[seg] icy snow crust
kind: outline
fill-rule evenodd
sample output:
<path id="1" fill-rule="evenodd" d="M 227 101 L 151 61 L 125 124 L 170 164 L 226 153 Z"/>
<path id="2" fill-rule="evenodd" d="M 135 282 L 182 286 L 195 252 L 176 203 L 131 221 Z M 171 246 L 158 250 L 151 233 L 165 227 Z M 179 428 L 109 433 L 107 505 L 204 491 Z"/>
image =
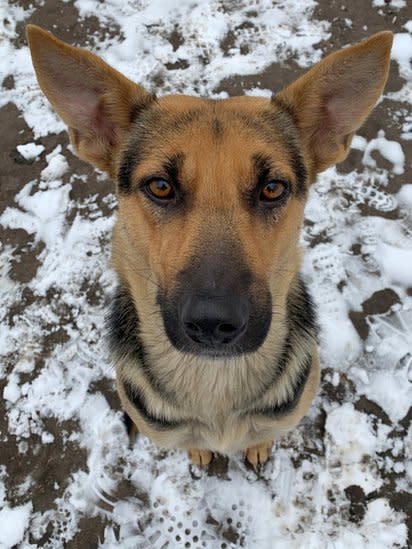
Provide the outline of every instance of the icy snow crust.
<path id="1" fill-rule="evenodd" d="M 103 378 L 113 380 L 114 375 L 104 343 L 104 306 L 90 303 L 81 289 L 84 282 L 96 282 L 103 294 L 110 295 L 116 280 L 109 266 L 110 233 L 113 225 L 114 195 L 106 196 L 109 213 L 105 213 L 94 203 L 73 204 L 69 194 L 74 185 L 87 185 L 74 176 L 64 185 L 61 178 L 67 171 L 66 151 L 59 146 L 47 156 L 47 167 L 15 196 L 15 206 L 6 208 L 0 218 L 3 228 L 22 229 L 43 244 L 36 276 L 28 283 L 32 293 L 45 298 L 28 307 L 12 324 L 1 323 L 0 353 L 14 360 L 0 363 L 0 378 L 7 380 L 4 390 L 9 433 L 20 441 L 18 459 L 24 460 L 29 437 L 38 436 L 39 445 L 53 444 L 54 437 L 45 426 L 46 419 L 74 420 L 79 428 L 66 436 L 88 452 L 87 466 L 73 474 L 64 493 L 48 511 L 35 511 L 35 501 L 11 508 L 3 483 L 7 474 L 7 463 L 0 468 L 0 547 L 35 547 L 48 528 L 52 531 L 43 547 L 60 548 L 72 539 L 82 516 L 100 516 L 107 522 L 103 537 L 98 542 L 99 548 L 173 547 L 330 548 L 382 548 L 406 547 L 407 531 L 404 514 L 393 509 L 384 495 L 365 503 L 365 515 L 357 522 L 350 519 L 346 488 L 359 485 L 367 496 L 383 487 L 382 471 L 399 473 L 399 489 L 411 489 L 411 431 L 406 439 L 388 436 L 393 427 L 356 408 L 354 402 L 362 396 L 379 405 L 391 422 L 397 423 L 406 416 L 412 401 L 412 300 L 406 289 L 412 288 L 412 181 L 395 195 L 386 191 L 391 174 L 403 174 L 406 161 L 402 143 L 386 139 L 383 127 L 372 141 L 357 136 L 352 146 L 363 154 L 358 171 L 342 174 L 333 168 L 322 174 L 310 193 L 302 242 L 305 249 L 304 272 L 319 308 L 321 351 L 325 387 L 352 386 L 342 402 L 329 400 L 324 390 L 299 428 L 278 444 L 260 476 L 247 469 L 240 455 L 230 460 L 226 474 L 211 476 L 190 467 L 186 455 L 181 451 L 161 452 L 141 436 L 133 448 L 129 448 L 119 409 L 114 411 L 102 393 L 89 391 L 91 386 Z M 124 74 L 154 90 L 153 81 L 161 74 L 164 81 L 161 93 L 182 92 L 214 96 L 213 90 L 225 76 L 258 73 L 274 62 L 293 58 L 303 68 L 319 60 L 322 54 L 315 46 L 328 37 L 328 23 L 310 19 L 316 2 L 268 1 L 225 3 L 189 1 L 77 0 L 80 16 L 97 15 L 102 25 L 115 21 L 122 35 L 97 42 L 97 52 Z M 14 47 L 15 25 L 32 13 L 14 5 L 6 8 L 8 23 L 0 43 L 0 80 L 13 73 L 15 88 L 0 90 L 0 106 L 14 102 L 37 138 L 63 130 L 63 125 L 48 106 L 35 81 L 27 47 Z M 349 317 L 349 311 L 361 311 L 361 303 L 383 287 L 395 291 L 400 302 L 385 313 L 368 316 L 368 336 L 363 342 Z M 22 286 L 8 275 L 14 249 L 2 245 L 0 269 L 1 317 L 21 298 Z M 68 339 L 54 347 L 41 370 L 36 371 L 34 359 L 42 337 L 58 329 L 62 307 L 69 311 L 73 321 L 65 325 Z M 394 56 L 405 79 L 410 76 L 412 42 L 410 25 L 395 40 Z M 43 151 L 41 144 L 23 142 L 17 151 L 26 159 L 35 161 Z M 232 49 L 224 56 L 219 44 L 229 30 L 239 26 Z M 185 41 L 174 49 L 167 38 L 178 24 Z M 410 81 L 392 95 L 398 102 L 410 97 Z M 189 66 L 183 70 L 164 70 L 164 64 L 185 60 Z M 389 169 L 379 168 L 374 151 L 379 151 L 389 164 Z M 375 208 L 376 216 L 360 216 L 363 204 Z M 67 223 L 67 217 L 76 205 L 85 212 Z M 125 481 L 129 487 L 127 496 L 117 496 L 118 486 Z M 325 432 L 320 435 L 315 426 L 326 416 Z M 398 210 L 399 218 L 381 215 Z M 410 139 L 410 129 L 406 123 L 404 140 Z M 30 489 L 31 479 L 20 490 Z M 249 18 L 254 25 L 241 26 Z M 239 52 L 246 43 L 247 53 Z"/>

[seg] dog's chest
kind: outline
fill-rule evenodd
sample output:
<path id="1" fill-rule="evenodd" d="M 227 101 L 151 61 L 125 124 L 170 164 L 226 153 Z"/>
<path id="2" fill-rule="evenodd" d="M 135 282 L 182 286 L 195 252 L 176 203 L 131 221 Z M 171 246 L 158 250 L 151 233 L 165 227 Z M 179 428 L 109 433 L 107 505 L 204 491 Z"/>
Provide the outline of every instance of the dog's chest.
<path id="1" fill-rule="evenodd" d="M 221 422 L 226 418 L 232 415 L 236 415 L 239 410 L 244 408 L 246 403 L 254 400 L 262 381 L 257 373 L 256 368 L 245 361 L 231 362 L 222 360 L 204 365 L 200 361 L 186 362 L 177 362 L 173 365 L 169 364 L 159 368 L 156 372 L 158 378 L 164 386 L 168 394 L 174 395 L 171 405 L 171 410 L 175 409 L 176 413 L 185 417 L 189 417 L 209 423 Z"/>
<path id="2" fill-rule="evenodd" d="M 171 446 L 208 448 L 218 452 L 230 454 L 246 447 L 266 434 L 257 424 L 249 414 L 245 413 L 245 405 L 249 402 L 256 406 L 255 397 L 259 387 L 258 378 L 255 372 L 248 370 L 246 365 L 231 368 L 229 364 L 213 364 L 209 369 L 199 368 L 192 370 L 188 368 L 175 369 L 175 377 L 169 377 L 168 388 L 176 394 L 176 402 L 169 410 L 185 421 L 186 426 L 171 435 Z M 159 403 L 160 408 L 165 411 L 165 402 Z"/>

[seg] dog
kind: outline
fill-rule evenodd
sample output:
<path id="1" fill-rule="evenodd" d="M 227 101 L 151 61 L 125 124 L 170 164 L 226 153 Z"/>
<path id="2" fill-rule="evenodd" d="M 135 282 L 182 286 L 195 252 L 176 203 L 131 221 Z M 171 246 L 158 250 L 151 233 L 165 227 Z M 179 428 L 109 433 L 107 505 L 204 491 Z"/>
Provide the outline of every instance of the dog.
<path id="1" fill-rule="evenodd" d="M 146 435 L 160 447 L 187 449 L 194 464 L 206 466 L 215 452 L 228 455 L 243 450 L 249 463 L 256 467 L 267 461 L 273 441 L 297 425 L 316 396 L 320 378 L 316 316 L 313 303 L 300 273 L 301 254 L 298 242 L 308 190 L 318 173 L 346 158 L 353 136 L 378 101 L 388 76 L 392 35 L 388 30 L 330 55 L 271 98 L 243 96 L 219 100 L 180 95 L 155 97 L 89 52 L 66 44 L 35 25 L 27 26 L 27 35 L 38 83 L 58 115 L 66 122 L 73 149 L 81 159 L 104 171 L 116 182 L 118 210 L 113 236 L 112 261 L 120 282 L 109 313 L 110 348 L 116 365 L 117 391 L 132 428 Z"/>

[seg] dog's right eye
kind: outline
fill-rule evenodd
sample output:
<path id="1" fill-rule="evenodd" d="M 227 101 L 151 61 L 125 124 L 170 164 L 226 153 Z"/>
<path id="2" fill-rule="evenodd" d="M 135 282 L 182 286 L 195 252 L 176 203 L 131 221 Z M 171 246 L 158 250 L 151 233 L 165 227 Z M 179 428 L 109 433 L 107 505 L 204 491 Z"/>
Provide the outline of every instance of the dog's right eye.
<path id="1" fill-rule="evenodd" d="M 156 201 L 165 202 L 174 198 L 175 196 L 175 191 L 173 186 L 167 180 L 159 178 L 154 178 L 147 182 L 145 186 L 145 190 L 149 197 L 156 200 Z"/>

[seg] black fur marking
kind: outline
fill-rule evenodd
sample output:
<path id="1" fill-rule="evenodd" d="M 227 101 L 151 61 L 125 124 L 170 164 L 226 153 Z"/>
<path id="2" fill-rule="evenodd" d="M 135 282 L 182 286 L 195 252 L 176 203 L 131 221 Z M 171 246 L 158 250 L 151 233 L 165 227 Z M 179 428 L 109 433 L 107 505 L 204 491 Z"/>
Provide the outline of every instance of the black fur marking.
<path id="1" fill-rule="evenodd" d="M 123 412 L 123 421 L 126 428 L 126 431 L 129 436 L 131 435 L 133 428 L 134 423 L 133 422 L 130 417 L 126 412 Z"/>
<path id="2" fill-rule="evenodd" d="M 136 409 L 144 421 L 150 426 L 159 430 L 165 430 L 177 428 L 185 424 L 184 421 L 167 420 L 163 418 L 153 415 L 149 410 L 143 393 L 140 388 L 122 379 L 122 384 L 128 399 Z"/>
<path id="3" fill-rule="evenodd" d="M 287 400 L 280 404 L 272 407 L 267 407 L 260 409 L 255 409 L 248 413 L 264 415 L 270 418 L 276 418 L 281 417 L 290 413 L 295 409 L 299 402 L 310 374 L 312 363 L 312 356 L 308 355 L 305 360 L 301 370 L 295 381 L 291 394 Z"/>
<path id="4" fill-rule="evenodd" d="M 273 222 L 275 213 L 286 203 L 290 194 L 294 192 L 293 185 L 289 183 L 285 177 L 273 170 L 273 164 L 270 156 L 258 154 L 253 156 L 252 159 L 256 174 L 256 183 L 254 187 L 249 189 L 246 196 L 246 202 L 252 213 L 257 211 L 264 219 Z M 268 182 L 274 180 L 283 181 L 285 185 L 285 191 L 284 196 L 272 204 L 262 204 L 259 198 L 259 196 L 263 188 Z"/>
<path id="5" fill-rule="evenodd" d="M 120 193 L 124 194 L 128 194 L 131 189 L 131 178 L 133 170 L 135 166 L 135 155 L 132 153 L 127 153 L 124 157 L 119 170 L 118 175 L 118 185 Z"/>
<path id="6" fill-rule="evenodd" d="M 259 186 L 263 186 L 269 180 L 271 173 L 271 161 L 270 157 L 262 155 L 256 155 L 253 159 L 257 176 Z"/>
<path id="7" fill-rule="evenodd" d="M 279 108 L 292 120 L 294 125 L 297 126 L 297 118 L 296 113 L 292 105 L 279 97 L 278 95 L 272 95 L 271 100 L 273 105 Z"/>
<path id="8" fill-rule="evenodd" d="M 296 180 L 296 196 L 299 198 L 305 198 L 307 191 L 306 186 L 306 182 L 308 177 L 308 173 L 305 166 L 302 156 L 296 144 L 292 141 L 285 141 L 285 145 L 287 146 L 289 153 L 290 160 L 292 164 L 292 168 L 294 172 Z"/>
<path id="9" fill-rule="evenodd" d="M 308 175 L 299 146 L 297 128 L 294 119 L 291 115 L 288 110 L 284 108 L 282 104 L 279 104 L 280 109 L 273 109 L 266 112 L 263 116 L 265 125 L 273 129 L 277 129 L 283 143 L 287 149 L 289 157 L 296 180 L 296 196 L 303 199 L 306 195 L 306 184 Z M 274 99 L 272 99 L 272 105 L 278 105 Z"/>
<path id="10" fill-rule="evenodd" d="M 284 146 L 288 153 L 290 163 L 295 175 L 296 183 L 296 196 L 299 198 L 305 198 L 307 190 L 306 185 L 308 175 L 300 149 L 297 128 L 293 118 L 284 106 L 272 99 L 272 108 L 265 111 L 258 116 L 252 118 L 249 114 L 241 113 L 234 113 L 237 119 L 241 121 L 243 125 L 255 132 L 268 143 L 278 147 L 280 141 Z M 279 108 L 274 107 L 279 106 Z"/>
<path id="11" fill-rule="evenodd" d="M 129 119 L 130 123 L 131 123 L 135 122 L 145 108 L 150 104 L 156 101 L 156 97 L 154 94 L 150 95 L 147 94 L 144 101 L 137 101 L 131 105 L 130 109 L 129 110 Z"/>
<path id="12" fill-rule="evenodd" d="M 212 121 L 212 132 L 215 139 L 220 139 L 222 136 L 224 131 L 222 122 L 217 118 L 215 116 Z"/>
<path id="13" fill-rule="evenodd" d="M 171 403 L 176 403 L 176 396 L 166 389 L 153 374 L 144 349 L 143 344 L 139 336 L 139 320 L 137 312 L 132 299 L 127 288 L 120 285 L 117 289 L 112 301 L 109 313 L 106 318 L 106 322 L 109 338 L 109 347 L 112 354 L 120 359 L 125 359 L 130 360 L 131 366 L 139 369 L 143 372 L 150 387 L 161 398 Z"/>
<path id="14" fill-rule="evenodd" d="M 259 393 L 253 397 L 254 401 L 261 399 L 277 383 L 287 368 L 294 354 L 295 345 L 299 345 L 304 340 L 308 340 L 316 341 L 318 330 L 315 307 L 305 284 L 300 277 L 295 290 L 289 293 L 287 300 L 287 314 L 285 322 L 288 327 L 288 332 L 284 341 L 282 351 L 279 358 L 274 364 L 273 374 L 260 389 Z M 250 408 L 254 404 L 250 402 L 245 404 Z"/>
<path id="15" fill-rule="evenodd" d="M 294 305 L 295 319 L 296 324 L 301 330 L 307 334 L 317 334 L 318 330 L 317 318 L 316 313 L 316 309 L 311 296 L 304 281 L 300 278 L 298 283 L 299 289 L 299 298 Z"/>
<path id="16" fill-rule="evenodd" d="M 164 169 L 169 178 L 175 185 L 179 185 L 179 180 L 180 178 L 179 173 L 180 173 L 185 156 L 183 153 L 178 153 L 172 157 L 167 160 L 164 166 Z"/>

